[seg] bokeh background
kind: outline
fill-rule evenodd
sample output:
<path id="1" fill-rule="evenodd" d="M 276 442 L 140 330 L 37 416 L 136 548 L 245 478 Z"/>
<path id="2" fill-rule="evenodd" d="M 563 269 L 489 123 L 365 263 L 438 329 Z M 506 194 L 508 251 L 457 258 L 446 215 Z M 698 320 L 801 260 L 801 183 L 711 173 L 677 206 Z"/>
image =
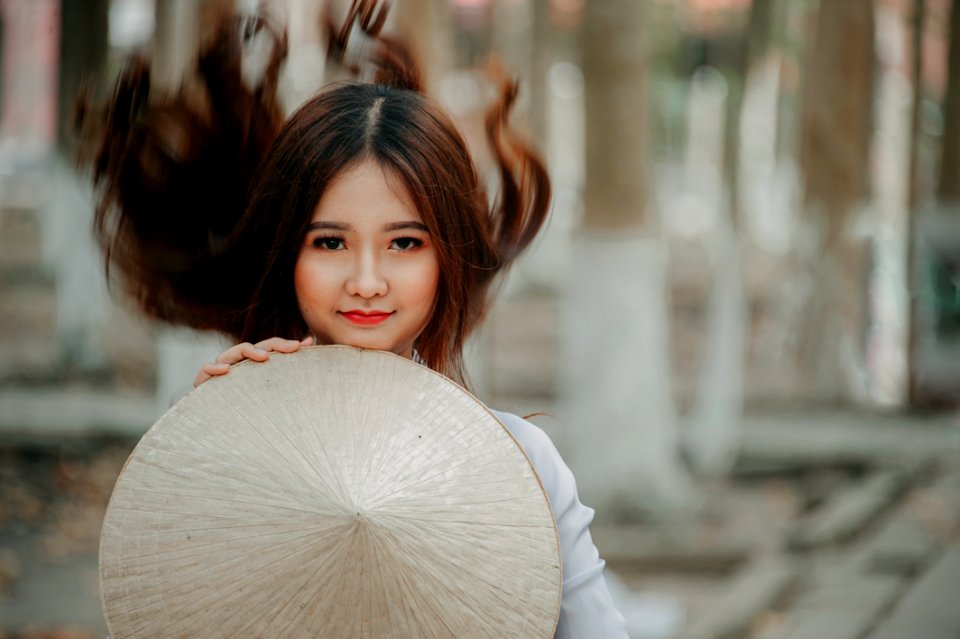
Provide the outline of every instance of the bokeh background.
<path id="1" fill-rule="evenodd" d="M 598 510 L 593 532 L 633 637 L 903 639 L 960 637 L 960 454 L 960 8 L 954 0 L 395 0 L 389 27 L 412 42 L 425 68 L 430 93 L 459 121 L 494 192 L 497 178 L 483 145 L 481 117 L 492 92 L 481 69 L 493 53 L 522 81 L 516 121 L 546 157 L 556 189 L 548 232 L 510 275 L 486 323 L 470 344 L 469 369 L 476 394 L 494 407 L 529 415 L 552 436 L 576 475 L 583 500 Z M 91 233 L 92 187 L 73 167 L 76 148 L 68 117 L 81 82 L 107 91 L 125 56 L 138 51 L 152 58 L 157 90 L 174 89 L 218 5 L 253 11 L 258 3 L 243 0 L 1 0 L 0 10 L 0 638 L 102 638 L 96 559 L 100 521 L 116 475 L 141 433 L 188 388 L 198 367 L 226 346 L 220 338 L 148 321 L 110 292 Z M 267 0 L 260 4 L 289 31 L 291 48 L 280 89 L 290 111 L 330 78 L 318 24 L 321 0 Z"/>

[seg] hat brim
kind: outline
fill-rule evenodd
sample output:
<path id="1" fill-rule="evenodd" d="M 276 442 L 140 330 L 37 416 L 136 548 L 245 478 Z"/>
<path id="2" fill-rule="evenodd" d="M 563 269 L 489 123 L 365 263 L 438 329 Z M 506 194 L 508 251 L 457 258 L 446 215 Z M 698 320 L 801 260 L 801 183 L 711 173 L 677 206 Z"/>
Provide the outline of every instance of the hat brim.
<path id="1" fill-rule="evenodd" d="M 145 434 L 119 477 L 105 516 L 100 547 L 101 600 L 110 637 L 447 637 L 552 638 L 559 613 L 562 576 L 557 531 L 547 496 L 533 467 L 513 437 L 482 404 L 457 385 L 425 367 L 390 354 L 347 347 L 313 347 L 294 354 L 272 354 L 269 362 L 237 364 L 228 375 L 207 381 L 170 410 Z"/>

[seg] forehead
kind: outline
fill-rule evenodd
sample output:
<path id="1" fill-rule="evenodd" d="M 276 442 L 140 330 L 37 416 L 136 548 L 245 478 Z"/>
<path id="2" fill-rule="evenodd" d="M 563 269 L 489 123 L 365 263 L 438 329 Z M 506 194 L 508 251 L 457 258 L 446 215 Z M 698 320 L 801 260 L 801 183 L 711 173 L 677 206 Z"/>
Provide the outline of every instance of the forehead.
<path id="1" fill-rule="evenodd" d="M 313 212 L 312 221 L 339 221 L 361 220 L 365 219 L 395 221 L 412 220 L 421 221 L 421 216 L 413 200 L 402 181 L 392 170 L 370 159 L 344 169 L 329 182 Z"/>

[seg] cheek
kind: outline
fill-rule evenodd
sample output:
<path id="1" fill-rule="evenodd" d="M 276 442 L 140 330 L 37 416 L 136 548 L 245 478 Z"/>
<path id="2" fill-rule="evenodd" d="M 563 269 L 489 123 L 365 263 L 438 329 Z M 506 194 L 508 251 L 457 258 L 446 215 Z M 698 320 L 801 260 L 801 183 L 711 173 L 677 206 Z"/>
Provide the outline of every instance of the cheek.
<path id="1" fill-rule="evenodd" d="M 296 301 L 302 312 L 305 306 L 305 295 L 306 289 L 304 280 L 305 280 L 304 268 L 302 264 L 302 260 L 298 259 L 295 266 L 294 275 L 294 285 Z"/>
<path id="2" fill-rule="evenodd" d="M 435 259 L 432 263 L 427 266 L 421 274 L 419 281 L 421 285 L 421 297 L 429 308 L 430 313 L 435 305 L 439 284 L 439 278 L 440 276 L 438 264 Z"/>
<path id="3" fill-rule="evenodd" d="M 302 314 L 306 314 L 314 307 L 323 302 L 326 296 L 327 278 L 322 277 L 322 271 L 308 260 L 298 259 L 294 273 L 294 285 L 297 302 Z"/>

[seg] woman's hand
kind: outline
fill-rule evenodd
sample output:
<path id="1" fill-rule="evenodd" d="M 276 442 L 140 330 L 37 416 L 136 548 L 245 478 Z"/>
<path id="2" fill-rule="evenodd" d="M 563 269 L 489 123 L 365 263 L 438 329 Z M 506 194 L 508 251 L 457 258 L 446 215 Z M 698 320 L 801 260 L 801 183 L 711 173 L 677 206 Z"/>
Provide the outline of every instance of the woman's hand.
<path id="1" fill-rule="evenodd" d="M 213 377 L 224 375 L 229 372 L 230 366 L 246 359 L 262 362 L 268 360 L 270 352 L 292 353 L 297 351 L 302 346 L 309 346 L 313 344 L 313 337 L 308 337 L 302 340 L 295 340 L 273 337 L 254 344 L 246 342 L 235 345 L 220 354 L 213 363 L 204 364 L 192 384 L 196 387 Z"/>

